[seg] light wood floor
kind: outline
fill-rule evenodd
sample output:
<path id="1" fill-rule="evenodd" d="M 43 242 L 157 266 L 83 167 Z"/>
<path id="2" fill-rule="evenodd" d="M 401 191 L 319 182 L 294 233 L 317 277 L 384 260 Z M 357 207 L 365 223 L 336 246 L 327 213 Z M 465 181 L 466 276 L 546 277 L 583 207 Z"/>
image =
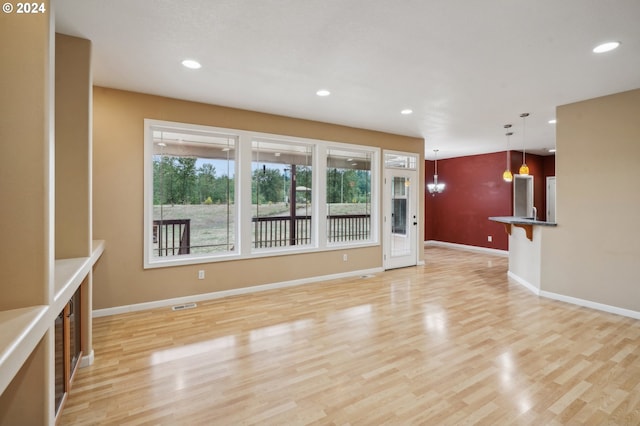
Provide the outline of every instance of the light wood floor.
<path id="1" fill-rule="evenodd" d="M 361 425 L 396 424 L 640 424 L 640 321 L 536 297 L 506 278 L 507 258 L 436 248 L 426 249 L 427 266 L 390 271 L 368 278 L 347 279 L 233 297 L 198 304 L 196 309 L 173 313 L 169 308 L 95 319 L 94 324 L 95 364 L 78 371 L 61 420 L 66 425 L 103 424 L 231 425 L 250 424 L 342 424 Z"/>

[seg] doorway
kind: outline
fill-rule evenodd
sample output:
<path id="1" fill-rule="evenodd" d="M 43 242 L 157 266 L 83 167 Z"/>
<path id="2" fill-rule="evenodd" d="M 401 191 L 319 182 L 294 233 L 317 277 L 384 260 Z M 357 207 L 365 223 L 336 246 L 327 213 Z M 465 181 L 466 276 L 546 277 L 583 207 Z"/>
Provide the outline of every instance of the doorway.
<path id="1" fill-rule="evenodd" d="M 418 183 L 417 158 L 416 154 L 385 152 L 384 193 L 383 199 L 384 207 L 383 230 L 384 246 L 384 259 L 383 264 L 385 269 L 391 269 L 417 265 L 418 261 L 417 235 L 418 231 L 418 197 L 419 187 Z"/>
<path id="2" fill-rule="evenodd" d="M 534 212 L 534 199 L 533 176 L 529 175 L 514 175 L 513 196 L 513 216 L 527 218 L 535 218 L 536 214 Z"/>
<path id="3" fill-rule="evenodd" d="M 556 223 L 556 177 L 554 176 L 552 177 L 547 177 L 546 205 L 547 207 L 546 221 Z"/>

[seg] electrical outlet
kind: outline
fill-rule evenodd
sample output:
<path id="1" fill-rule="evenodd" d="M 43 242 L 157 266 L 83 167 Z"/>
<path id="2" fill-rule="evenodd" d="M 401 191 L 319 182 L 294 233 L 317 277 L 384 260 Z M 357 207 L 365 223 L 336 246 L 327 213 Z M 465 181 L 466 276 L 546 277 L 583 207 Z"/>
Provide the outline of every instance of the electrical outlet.
<path id="1" fill-rule="evenodd" d="M 488 237 L 488 242 L 492 242 L 492 237 L 490 234 Z"/>
<path id="2" fill-rule="evenodd" d="M 198 279 L 203 280 L 205 277 L 205 271 L 203 270 L 199 270 L 198 273 Z"/>
<path id="3" fill-rule="evenodd" d="M 348 261 L 348 256 L 347 254 L 343 254 L 343 261 L 346 262 Z"/>

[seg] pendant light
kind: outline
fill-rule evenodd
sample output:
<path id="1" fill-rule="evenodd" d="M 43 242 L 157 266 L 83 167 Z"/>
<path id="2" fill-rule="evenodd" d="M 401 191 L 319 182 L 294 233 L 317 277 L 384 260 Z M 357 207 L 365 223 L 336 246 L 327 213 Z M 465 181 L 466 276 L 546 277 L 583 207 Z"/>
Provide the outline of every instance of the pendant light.
<path id="1" fill-rule="evenodd" d="M 428 190 L 434 197 L 436 193 L 441 193 L 443 192 L 445 188 L 445 184 L 443 183 L 438 183 L 437 160 L 437 155 L 438 149 L 434 149 L 435 157 L 434 182 L 427 185 Z"/>
<path id="2" fill-rule="evenodd" d="M 525 142 L 525 120 L 529 115 L 529 113 L 523 113 L 519 116 L 523 119 L 523 127 L 522 131 L 523 135 L 523 162 L 519 170 L 519 174 L 522 175 L 528 175 L 529 173 L 529 168 L 526 163 Z"/>
<path id="3" fill-rule="evenodd" d="M 509 140 L 510 136 L 514 134 L 508 130 L 513 126 L 510 124 L 505 124 L 504 127 L 508 131 L 505 134 L 507 138 L 507 164 L 506 169 L 503 173 L 503 180 L 506 182 L 512 182 L 513 180 L 513 176 L 511 170 L 510 152 L 509 147 L 510 147 Z"/>

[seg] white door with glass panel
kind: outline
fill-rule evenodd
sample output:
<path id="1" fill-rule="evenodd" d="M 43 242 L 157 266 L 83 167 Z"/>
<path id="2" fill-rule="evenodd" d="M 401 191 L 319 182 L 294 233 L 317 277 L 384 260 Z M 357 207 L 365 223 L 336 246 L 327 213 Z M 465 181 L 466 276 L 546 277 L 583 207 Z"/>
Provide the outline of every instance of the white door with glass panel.
<path id="1" fill-rule="evenodd" d="M 417 160 L 417 156 L 410 154 L 385 153 L 384 194 L 383 200 L 384 206 L 384 269 L 390 269 L 417 265 L 418 257 L 417 245 L 418 221 L 418 209 Z"/>

